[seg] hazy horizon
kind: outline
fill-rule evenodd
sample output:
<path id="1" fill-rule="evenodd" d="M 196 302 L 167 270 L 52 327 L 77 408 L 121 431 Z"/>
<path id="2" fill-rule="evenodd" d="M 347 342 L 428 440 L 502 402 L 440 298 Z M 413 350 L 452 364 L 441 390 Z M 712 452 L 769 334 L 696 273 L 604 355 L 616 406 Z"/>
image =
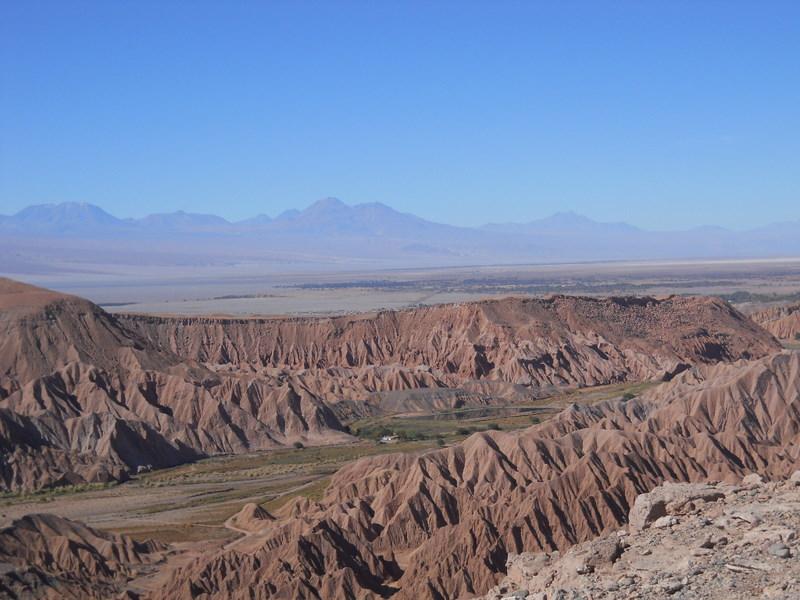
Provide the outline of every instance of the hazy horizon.
<path id="1" fill-rule="evenodd" d="M 173 211 L 165 211 L 136 215 L 117 213 L 107 210 L 105 206 L 90 202 L 52 202 L 28 205 L 12 213 L 0 213 L 0 217 L 11 217 L 19 214 L 27 209 L 47 207 L 72 206 L 87 206 L 97 208 L 112 216 L 124 221 L 138 221 L 147 217 L 184 214 L 186 215 L 219 217 L 232 225 L 242 224 L 259 217 L 267 217 L 271 220 L 290 217 L 296 212 L 307 210 L 324 201 L 333 200 L 341 203 L 350 208 L 377 205 L 385 207 L 402 214 L 422 218 L 414 213 L 406 211 L 398 211 L 394 207 L 379 201 L 352 203 L 334 196 L 327 196 L 302 205 L 290 207 L 279 213 L 269 214 L 263 212 L 252 214 L 242 219 L 232 220 L 217 212 L 202 212 L 188 208 L 180 208 Z M 658 229 L 651 229 L 629 221 L 613 221 L 593 218 L 588 215 L 569 209 L 565 209 L 539 215 L 524 221 L 491 221 L 474 225 L 460 225 L 446 221 L 429 221 L 432 223 L 470 229 L 477 229 L 493 225 L 521 225 L 563 218 L 579 220 L 586 219 L 602 225 L 628 225 L 644 231 L 653 231 L 676 232 L 706 228 L 720 228 L 735 232 L 743 232 L 765 226 L 787 223 L 800 222 L 800 217 L 785 221 L 767 220 L 763 224 L 735 227 L 726 227 L 713 223 L 703 223 L 698 225 L 665 227 Z"/>
<path id="2" fill-rule="evenodd" d="M 370 4 L 193 3 L 191 9 L 165 3 L 8 3 L 0 11 L 0 160 L 0 213 L 7 214 L 40 203 L 89 202 L 126 218 L 179 210 L 216 214 L 234 222 L 263 212 L 272 216 L 331 195 L 353 204 L 380 202 L 431 221 L 462 226 L 529 221 L 570 210 L 601 222 L 627 222 L 646 229 L 675 230 L 712 224 L 737 230 L 799 218 L 800 88 L 796 65 L 800 50 L 800 5 L 792 2 L 639 2 Z"/>

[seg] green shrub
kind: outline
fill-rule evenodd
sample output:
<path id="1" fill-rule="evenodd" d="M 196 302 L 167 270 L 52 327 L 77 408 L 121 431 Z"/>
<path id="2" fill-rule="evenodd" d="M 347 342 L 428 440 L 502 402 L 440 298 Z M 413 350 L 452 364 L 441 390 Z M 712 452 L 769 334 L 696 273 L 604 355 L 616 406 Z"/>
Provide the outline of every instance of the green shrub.
<path id="1" fill-rule="evenodd" d="M 502 429 L 498 423 L 491 423 L 487 425 L 487 428 L 490 430 L 498 431 Z"/>
<path id="2" fill-rule="evenodd" d="M 532 415 L 530 418 L 530 422 L 533 424 L 537 424 L 541 423 L 541 419 L 537 416 L 536 415 Z"/>
<path id="3" fill-rule="evenodd" d="M 304 448 L 304 444 L 302 442 L 298 441 L 295 441 L 293 445 L 295 449 L 302 449 Z"/>
<path id="4" fill-rule="evenodd" d="M 628 401 L 634 399 L 636 396 L 636 394 L 629 392 L 627 392 L 623 394 L 622 398 L 624 401 Z"/>
<path id="5" fill-rule="evenodd" d="M 459 435 L 469 435 L 472 431 L 471 429 L 464 427 L 460 427 L 456 429 L 456 433 Z"/>

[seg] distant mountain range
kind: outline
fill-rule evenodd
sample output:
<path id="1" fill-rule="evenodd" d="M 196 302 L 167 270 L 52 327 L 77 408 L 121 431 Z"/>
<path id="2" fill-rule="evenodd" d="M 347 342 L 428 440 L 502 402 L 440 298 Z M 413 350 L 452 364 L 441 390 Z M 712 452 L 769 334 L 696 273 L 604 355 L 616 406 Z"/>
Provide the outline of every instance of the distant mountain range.
<path id="1" fill-rule="evenodd" d="M 284 232 L 347 235 L 393 235 L 410 228 L 412 234 L 444 228 L 457 229 L 452 227 L 431 222 L 407 213 L 401 213 L 383 204 L 369 203 L 350 206 L 335 198 L 325 198 L 314 203 L 303 210 L 288 210 L 273 219 L 264 213 L 235 223 L 215 215 L 181 212 L 152 214 L 138 219 L 116 217 L 97 206 L 86 203 L 43 204 L 28 207 L 11 216 L 0 216 L 0 227 L 5 231 L 16 231 L 57 236 L 107 236 L 110 232 L 138 234 L 154 230 L 176 233 L 190 232 L 230 234 L 248 232 L 255 229 Z"/>
<path id="2" fill-rule="evenodd" d="M 745 231 L 733 231 L 718 227 L 702 227 L 678 231 L 649 231 L 624 223 L 602 223 L 571 212 L 560 212 L 546 218 L 525 223 L 494 223 L 474 228 L 435 223 L 379 203 L 348 205 L 335 198 L 324 198 L 302 210 L 289 210 L 273 218 L 263 214 L 234 223 L 215 215 L 179 212 L 150 215 L 140 219 L 120 218 L 88 203 L 67 203 L 30 206 L 11 216 L 0 216 L 0 232 L 19 263 L 46 262 L 51 258 L 79 263 L 97 259 L 98 253 L 123 260 L 132 253 L 165 264 L 190 260 L 207 263 L 222 260 L 285 260 L 318 263 L 357 261 L 392 266 L 421 266 L 560 261 L 638 259 L 745 258 L 800 256 L 800 221 L 784 222 Z"/>

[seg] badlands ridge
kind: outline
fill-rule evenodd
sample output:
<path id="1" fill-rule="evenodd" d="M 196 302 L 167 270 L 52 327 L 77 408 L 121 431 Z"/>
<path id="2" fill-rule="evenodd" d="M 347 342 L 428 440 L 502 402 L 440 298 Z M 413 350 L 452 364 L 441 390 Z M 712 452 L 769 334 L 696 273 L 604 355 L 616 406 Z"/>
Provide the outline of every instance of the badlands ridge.
<path id="1" fill-rule="evenodd" d="M 754 321 L 763 327 L 777 338 L 787 340 L 800 340 L 800 303 L 778 306 L 774 306 L 754 312 L 751 317 Z"/>
<path id="2" fill-rule="evenodd" d="M 518 555 L 561 552 L 626 527 L 637 497 L 667 482 L 737 481 L 752 472 L 767 480 L 785 478 L 797 469 L 800 426 L 800 354 L 784 351 L 773 335 L 720 300 L 709 298 L 586 298 L 508 299 L 331 318 L 230 319 L 111 315 L 87 301 L 2 279 L 0 297 L 0 490 L 15 492 L 81 482 L 125 481 L 141 467 L 166 467 L 216 454 L 267 450 L 290 444 L 331 444 L 352 441 L 346 423 L 356 416 L 453 407 L 454 397 L 436 390 L 463 390 L 459 403 L 496 404 L 545 396 L 557 390 L 629 381 L 661 381 L 638 398 L 620 397 L 595 405 L 572 405 L 551 420 L 517 432 L 478 432 L 459 444 L 418 455 L 390 454 L 359 459 L 336 473 L 319 501 L 298 498 L 271 513 L 253 504 L 228 521 L 243 537 L 175 568 L 158 593 L 128 586 L 138 569 L 159 564 L 165 547 L 97 531 L 54 516 L 29 516 L 0 533 L 0 561 L 11 566 L 0 577 L 0 592 L 20 596 L 108 597 L 111 592 L 151 598 L 472 598 L 499 588 Z M 41 556 L 55 551 L 61 566 L 54 572 Z"/>

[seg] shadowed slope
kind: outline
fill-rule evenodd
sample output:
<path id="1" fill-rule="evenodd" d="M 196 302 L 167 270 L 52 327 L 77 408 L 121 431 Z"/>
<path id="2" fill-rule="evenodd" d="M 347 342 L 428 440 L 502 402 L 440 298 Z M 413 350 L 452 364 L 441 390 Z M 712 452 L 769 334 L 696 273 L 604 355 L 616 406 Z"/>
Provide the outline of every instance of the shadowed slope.
<path id="1" fill-rule="evenodd" d="M 0 399 L 0 490 L 33 490 L 54 485 L 121 480 L 141 466 L 168 467 L 206 455 L 271 448 L 298 440 L 308 443 L 327 443 L 349 439 L 333 412 L 316 396 L 292 385 L 277 386 L 271 381 L 251 375 L 221 375 L 152 345 L 89 301 L 0 279 Z"/>
<path id="2" fill-rule="evenodd" d="M 11 526 L 0 531 L 0 563 L 9 563 L 13 568 L 0 574 L 0 596 L 11 598 L 113 598 L 123 589 L 126 582 L 143 568 L 156 562 L 162 557 L 167 548 L 156 542 L 137 542 L 126 536 L 112 534 L 97 530 L 77 522 L 48 514 L 33 514 L 13 522 Z"/>
<path id="3" fill-rule="evenodd" d="M 786 475 L 796 469 L 800 423 L 800 354 L 778 354 L 753 363 L 711 366 L 687 372 L 638 399 L 613 401 L 592 407 L 573 406 L 548 423 L 515 433 L 498 432 L 475 434 L 461 444 L 418 457 L 403 455 L 376 456 L 358 461 L 336 473 L 321 503 L 298 500 L 282 509 L 277 519 L 228 550 L 201 560 L 179 572 L 163 597 L 188 598 L 200 590 L 212 597 L 296 598 L 460 598 L 486 592 L 502 575 L 508 553 L 563 549 L 624 524 L 634 498 L 665 481 L 734 480 L 753 470 L 768 476 Z"/>

